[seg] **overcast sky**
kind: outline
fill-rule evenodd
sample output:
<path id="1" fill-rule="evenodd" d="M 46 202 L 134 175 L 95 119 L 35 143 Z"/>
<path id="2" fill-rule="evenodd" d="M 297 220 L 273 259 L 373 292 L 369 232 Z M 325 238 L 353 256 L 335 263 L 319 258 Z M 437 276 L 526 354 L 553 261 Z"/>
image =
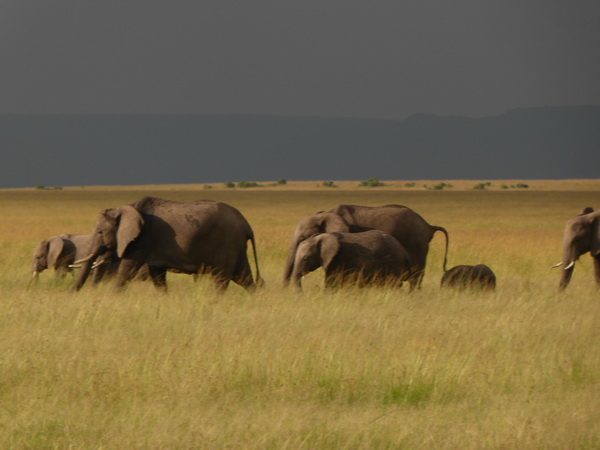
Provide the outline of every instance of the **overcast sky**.
<path id="1" fill-rule="evenodd" d="M 182 113 L 304 115 L 402 119 L 416 112 L 481 117 L 498 114 L 515 107 L 600 104 L 600 0 L 402 0 L 381 1 L 335 0 L 192 0 L 188 1 L 170 0 L 1 0 L 0 5 L 0 113 Z"/>

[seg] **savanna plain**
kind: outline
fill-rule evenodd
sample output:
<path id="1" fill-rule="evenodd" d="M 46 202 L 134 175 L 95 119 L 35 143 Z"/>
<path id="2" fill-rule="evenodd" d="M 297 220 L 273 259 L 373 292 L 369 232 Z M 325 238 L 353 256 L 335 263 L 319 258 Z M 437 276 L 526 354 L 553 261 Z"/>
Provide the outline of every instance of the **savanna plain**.
<path id="1" fill-rule="evenodd" d="M 0 447 L 7 448 L 285 448 L 600 448 L 600 298 L 594 284 L 590 256 L 582 256 L 567 292 L 558 293 L 559 270 L 549 268 L 561 259 L 562 234 L 566 221 L 587 206 L 600 208 L 600 181 L 531 181 L 526 189 L 500 189 L 497 182 L 480 190 L 469 189 L 473 182 L 453 182 L 453 187 L 437 191 L 391 183 L 375 188 L 358 188 L 356 182 L 327 188 L 311 182 L 245 189 L 206 188 L 202 186 L 76 187 L 53 190 L 28 189 L 0 190 Z M 169 273 L 169 292 L 161 295 L 150 282 L 132 281 L 123 292 L 114 293 L 110 281 L 72 293 L 73 276 L 56 280 L 51 270 L 42 273 L 38 283 L 31 281 L 30 262 L 36 243 L 54 234 L 91 232 L 99 210 L 133 202 L 148 194 L 174 200 L 214 199 L 231 204 L 243 213 L 255 231 L 263 288 L 250 295 L 233 283 L 223 296 L 215 294 L 211 280 Z M 445 240 L 439 232 L 432 240 L 422 289 L 350 288 L 324 292 L 322 270 L 307 275 L 303 293 L 282 289 L 283 265 L 297 220 L 340 203 L 367 205 L 401 204 L 413 208 L 431 224 L 444 226 L 450 234 L 449 265 L 486 263 L 496 272 L 498 283 L 495 293 L 441 291 L 440 285 Z"/>

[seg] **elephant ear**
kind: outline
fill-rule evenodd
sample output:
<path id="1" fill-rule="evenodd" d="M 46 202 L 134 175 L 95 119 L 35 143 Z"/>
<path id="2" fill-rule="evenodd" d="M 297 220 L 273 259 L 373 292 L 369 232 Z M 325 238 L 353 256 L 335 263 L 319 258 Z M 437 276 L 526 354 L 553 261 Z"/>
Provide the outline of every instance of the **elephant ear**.
<path id="1" fill-rule="evenodd" d="M 62 252 L 64 248 L 64 242 L 62 238 L 58 236 L 53 236 L 55 237 L 50 238 L 45 242 L 47 242 L 48 250 L 47 265 L 49 268 L 55 265 Z"/>
<path id="2" fill-rule="evenodd" d="M 594 209 L 591 207 L 586 207 L 578 214 L 581 215 L 585 215 L 594 212 Z"/>
<path id="3" fill-rule="evenodd" d="M 593 221 L 592 226 L 592 241 L 590 250 L 592 256 L 596 256 L 600 255 L 600 214 L 598 214 Z"/>
<path id="4" fill-rule="evenodd" d="M 340 235 L 333 233 L 327 233 L 319 236 L 320 242 L 320 252 L 321 262 L 324 270 L 327 271 L 339 251 L 341 246 L 340 241 Z"/>
<path id="5" fill-rule="evenodd" d="M 348 223 L 340 216 L 334 213 L 322 213 L 322 221 L 320 225 L 320 233 L 344 232 L 346 233 L 350 231 Z"/>
<path id="6" fill-rule="evenodd" d="M 129 244 L 137 238 L 141 232 L 144 222 L 144 221 L 141 215 L 136 209 L 129 205 L 118 207 L 117 212 L 119 218 L 119 222 L 117 234 L 117 254 L 119 258 L 122 258 Z"/>

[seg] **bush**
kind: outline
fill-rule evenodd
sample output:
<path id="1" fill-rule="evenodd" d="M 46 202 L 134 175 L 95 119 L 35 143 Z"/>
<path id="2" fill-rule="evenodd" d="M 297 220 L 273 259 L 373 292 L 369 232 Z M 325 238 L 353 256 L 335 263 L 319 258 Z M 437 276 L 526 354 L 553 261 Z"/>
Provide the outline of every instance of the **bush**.
<path id="1" fill-rule="evenodd" d="M 432 187 L 433 190 L 442 190 L 447 187 L 451 189 L 452 185 L 444 182 L 440 182 Z"/>
<path id="2" fill-rule="evenodd" d="M 473 187 L 474 190 L 484 190 L 492 184 L 491 182 L 486 182 L 484 183 L 480 183 L 474 186 Z"/>
<path id="3" fill-rule="evenodd" d="M 376 178 L 369 178 L 371 179 L 364 180 L 359 183 L 359 186 L 364 187 L 379 187 L 384 186 L 384 183 L 380 181 Z"/>
<path id="4" fill-rule="evenodd" d="M 287 183 L 287 181 L 283 178 L 279 179 L 276 183 L 278 185 L 286 185 Z"/>
<path id="5" fill-rule="evenodd" d="M 335 185 L 333 181 L 325 181 L 321 184 L 325 187 L 335 188 L 338 186 L 336 185 Z"/>
<path id="6" fill-rule="evenodd" d="M 525 189 L 529 187 L 527 184 L 523 183 L 519 183 L 515 186 L 518 188 L 522 188 Z"/>
<path id="7" fill-rule="evenodd" d="M 213 186 L 211 185 L 205 184 L 203 188 L 204 190 L 208 190 L 213 189 Z"/>
<path id="8" fill-rule="evenodd" d="M 238 187 L 243 188 L 261 187 L 262 186 L 255 182 L 241 181 L 237 184 Z"/>
<path id="9" fill-rule="evenodd" d="M 235 184 L 233 182 L 229 181 L 225 183 L 225 187 L 228 188 L 235 188 Z"/>
<path id="10" fill-rule="evenodd" d="M 417 184 L 414 182 L 407 182 L 406 184 L 405 182 L 405 187 L 413 187 Z"/>

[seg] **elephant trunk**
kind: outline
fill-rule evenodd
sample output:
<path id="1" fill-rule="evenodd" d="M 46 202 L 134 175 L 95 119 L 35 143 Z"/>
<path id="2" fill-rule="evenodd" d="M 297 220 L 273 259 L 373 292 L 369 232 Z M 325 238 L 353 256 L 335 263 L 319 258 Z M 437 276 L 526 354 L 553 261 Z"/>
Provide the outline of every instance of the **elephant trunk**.
<path id="1" fill-rule="evenodd" d="M 578 258 L 570 243 L 566 243 L 564 249 L 561 263 L 558 264 L 554 267 L 558 267 L 562 266 L 561 277 L 559 288 L 561 291 L 566 289 L 570 281 L 573 274 L 575 262 Z"/>
<path id="2" fill-rule="evenodd" d="M 92 243 L 91 247 L 90 254 L 84 258 L 74 262 L 73 265 L 80 265 L 81 269 L 78 277 L 72 289 L 74 291 L 78 291 L 82 288 L 89 276 L 91 272 L 95 267 L 95 262 L 99 255 L 103 254 L 107 250 L 105 246 L 100 242 L 97 241 Z"/>
<path id="3" fill-rule="evenodd" d="M 292 243 L 288 252 L 284 274 L 283 285 L 284 288 L 288 286 L 292 277 L 294 270 L 296 253 L 298 245 L 298 241 L 294 240 Z"/>
<path id="4" fill-rule="evenodd" d="M 565 290 L 569 283 L 571 279 L 573 272 L 574 268 L 574 264 L 570 263 L 569 265 L 562 270 L 560 283 L 559 288 L 561 291 Z"/>
<path id="5" fill-rule="evenodd" d="M 92 258 L 82 264 L 80 272 L 75 284 L 71 290 L 78 291 L 82 288 L 86 281 L 92 269 L 93 262 Z"/>

